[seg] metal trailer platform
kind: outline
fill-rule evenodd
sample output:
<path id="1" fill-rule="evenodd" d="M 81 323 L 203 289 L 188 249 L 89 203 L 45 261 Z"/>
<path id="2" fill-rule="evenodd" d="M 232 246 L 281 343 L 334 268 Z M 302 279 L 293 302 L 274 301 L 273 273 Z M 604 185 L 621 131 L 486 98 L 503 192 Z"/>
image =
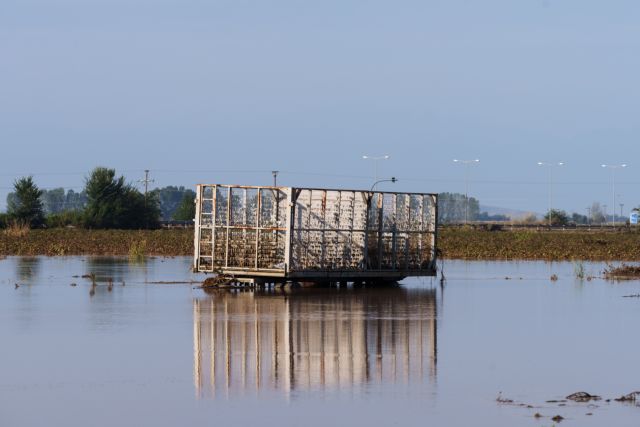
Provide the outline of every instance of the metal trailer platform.
<path id="1" fill-rule="evenodd" d="M 309 188 L 198 184 L 197 189 L 194 248 L 194 271 L 219 273 L 237 278 L 269 283 L 284 282 L 361 282 L 396 281 L 409 276 L 436 276 L 437 206 L 437 194 L 431 194 Z"/>

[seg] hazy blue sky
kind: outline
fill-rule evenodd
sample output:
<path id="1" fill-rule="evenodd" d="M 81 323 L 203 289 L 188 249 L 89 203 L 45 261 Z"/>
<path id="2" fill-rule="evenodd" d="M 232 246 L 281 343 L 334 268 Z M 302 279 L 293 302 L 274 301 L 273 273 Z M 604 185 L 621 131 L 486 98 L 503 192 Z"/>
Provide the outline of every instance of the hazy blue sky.
<path id="1" fill-rule="evenodd" d="M 556 171 L 555 206 L 582 212 L 593 201 L 611 204 L 610 174 L 599 164 L 627 162 L 631 166 L 617 175 L 619 193 L 627 208 L 640 204 L 637 188 L 640 184 L 639 134 L 640 88 L 640 3 L 636 0 L 437 0 L 395 1 L 91 0 L 1 0 L 0 11 L 0 209 L 4 209 L 6 195 L 16 177 L 31 172 L 42 187 L 81 188 L 88 171 L 98 165 L 112 166 L 132 181 L 142 178 L 142 169 L 150 168 L 157 185 L 192 185 L 198 182 L 270 184 L 272 168 L 282 170 L 280 184 L 367 188 L 371 184 L 374 164 L 361 159 L 362 154 L 393 156 L 382 164 L 382 175 L 396 175 L 400 180 L 393 188 L 404 191 L 464 191 L 463 168 L 452 163 L 453 158 L 479 158 L 482 162 L 472 170 L 471 193 L 485 204 L 541 212 L 547 208 L 547 173 L 535 164 L 539 161 L 566 161 L 566 166 Z"/>

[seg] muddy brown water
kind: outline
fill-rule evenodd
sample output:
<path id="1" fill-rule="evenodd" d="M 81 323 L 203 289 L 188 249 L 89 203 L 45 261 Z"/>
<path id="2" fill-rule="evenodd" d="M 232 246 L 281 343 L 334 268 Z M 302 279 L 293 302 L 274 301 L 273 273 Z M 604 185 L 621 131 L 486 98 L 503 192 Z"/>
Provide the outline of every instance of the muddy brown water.
<path id="1" fill-rule="evenodd" d="M 131 263 L 125 258 L 63 257 L 9 258 L 0 261 L 0 426 L 76 425 L 80 426 L 267 425 L 360 425 L 364 426 L 415 425 L 553 425 L 552 417 L 562 416 L 561 426 L 638 425 L 640 409 L 635 403 L 605 402 L 640 389 L 637 330 L 640 318 L 640 299 L 622 297 L 640 293 L 640 281 L 613 283 L 596 278 L 589 281 L 575 279 L 573 263 L 515 262 L 445 262 L 445 287 L 430 279 L 407 279 L 398 286 L 370 289 L 307 289 L 260 291 L 204 291 L 187 282 L 204 279 L 189 272 L 190 258 L 153 258 L 141 263 Z M 602 400 L 582 404 L 562 399 L 578 390 L 598 395 Z M 584 263 L 586 275 L 596 276 L 606 267 L 602 263 Z"/>

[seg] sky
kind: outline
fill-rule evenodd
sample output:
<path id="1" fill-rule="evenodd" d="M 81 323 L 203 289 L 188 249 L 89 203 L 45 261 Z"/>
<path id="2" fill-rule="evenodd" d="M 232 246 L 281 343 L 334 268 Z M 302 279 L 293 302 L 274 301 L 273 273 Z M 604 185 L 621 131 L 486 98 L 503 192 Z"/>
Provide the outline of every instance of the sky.
<path id="1" fill-rule="evenodd" d="M 537 162 L 565 162 L 553 170 L 553 207 L 583 213 L 594 200 L 612 206 L 612 172 L 600 164 L 629 164 L 616 172 L 616 203 L 624 202 L 626 211 L 640 203 L 636 189 L 640 183 L 639 121 L 640 101 L 640 3 L 635 0 L 398 0 L 249 1 L 245 0 L 3 0 L 0 4 L 0 211 L 15 179 L 30 173 L 41 188 L 65 187 L 80 191 L 92 167 L 109 166 L 135 184 L 149 168 L 154 186 L 177 185 L 192 187 L 198 182 L 268 185 L 272 182 L 271 170 L 280 170 L 278 185 L 369 189 L 374 179 L 374 162 L 361 156 L 390 155 L 379 163 L 379 177 L 397 176 L 398 183 L 382 183 L 380 189 L 422 192 L 465 192 L 465 168 L 452 159 L 481 159 L 469 169 L 469 193 L 485 205 L 542 213 L 549 207 L 549 172 Z"/>

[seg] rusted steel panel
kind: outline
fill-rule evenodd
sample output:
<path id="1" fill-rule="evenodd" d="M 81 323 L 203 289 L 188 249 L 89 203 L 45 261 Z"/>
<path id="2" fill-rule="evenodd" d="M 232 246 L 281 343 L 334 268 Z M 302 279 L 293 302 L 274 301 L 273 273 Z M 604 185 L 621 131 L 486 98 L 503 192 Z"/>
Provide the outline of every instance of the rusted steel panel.
<path id="1" fill-rule="evenodd" d="M 377 192 L 350 190 L 284 187 L 258 187 L 231 185 L 202 185 L 197 187 L 194 269 L 198 271 L 234 274 L 240 277 L 263 276 L 285 278 L 347 278 L 351 279 L 379 277 L 383 278 L 434 274 L 436 255 L 436 220 L 437 198 L 436 194 Z"/>

